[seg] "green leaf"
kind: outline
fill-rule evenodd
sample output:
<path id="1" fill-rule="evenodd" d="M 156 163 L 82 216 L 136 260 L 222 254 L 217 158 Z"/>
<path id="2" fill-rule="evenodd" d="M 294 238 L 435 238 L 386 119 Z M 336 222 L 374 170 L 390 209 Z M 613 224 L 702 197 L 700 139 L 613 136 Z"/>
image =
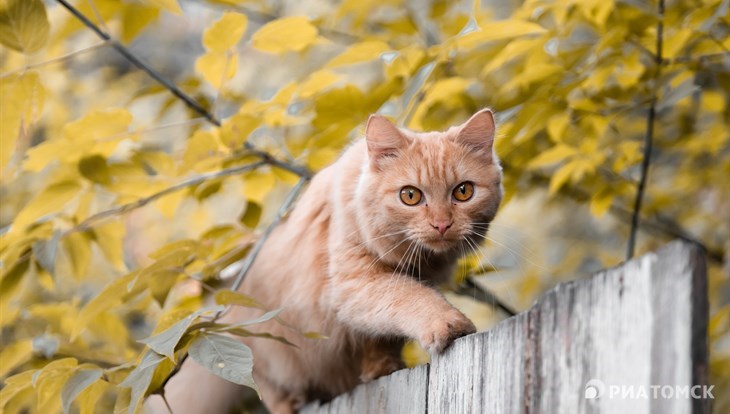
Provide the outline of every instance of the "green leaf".
<path id="1" fill-rule="evenodd" d="M 219 290 L 215 295 L 215 300 L 217 304 L 222 305 L 236 305 L 246 307 L 254 308 L 263 309 L 263 305 L 255 299 L 239 292 L 235 292 L 230 290 Z"/>
<path id="2" fill-rule="evenodd" d="M 61 392 L 62 404 L 64 414 L 68 412 L 72 403 L 79 395 L 83 391 L 90 386 L 100 378 L 102 374 L 102 369 L 97 369 L 95 370 L 80 370 L 76 372 L 68 379 Z"/>
<path id="3" fill-rule="evenodd" d="M 203 44 L 207 50 L 217 52 L 224 52 L 233 48 L 240 40 L 246 30 L 247 24 L 247 16 L 243 14 L 232 12 L 226 12 L 219 20 L 213 23 L 210 27 L 206 29 L 203 35 Z"/>
<path id="4" fill-rule="evenodd" d="M 213 334 L 204 334 L 194 340 L 191 344 L 188 351 L 191 358 L 206 368 L 215 375 L 234 383 L 250 387 L 258 391 L 252 375 L 253 363 L 253 356 L 249 347 L 235 339 L 225 336 Z"/>
<path id="5" fill-rule="evenodd" d="M 44 5 L 42 0 L 8 0 L 6 9 L 0 12 L 0 43 L 14 50 L 28 54 L 38 51 L 46 44 L 50 30 L 50 26 Z"/>
<path id="6" fill-rule="evenodd" d="M 280 308 L 275 310 L 269 311 L 257 318 L 236 324 L 230 325 L 233 329 L 235 327 L 239 327 L 248 326 L 265 322 L 275 318 L 284 309 Z"/>
<path id="7" fill-rule="evenodd" d="M 165 356 L 174 361 L 175 357 L 174 353 L 176 347 L 187 330 L 197 317 L 205 313 L 222 311 L 225 308 L 222 306 L 201 309 L 189 315 L 177 322 L 167 329 L 157 334 L 139 341 L 145 344 L 157 353 Z"/>
<path id="8" fill-rule="evenodd" d="M 119 386 L 127 388 L 131 388 L 131 396 L 128 410 L 129 414 L 134 414 L 140 402 L 145 395 L 154 375 L 155 370 L 160 363 L 165 360 L 164 356 L 157 353 L 152 350 L 148 350 L 139 363 L 129 374 Z"/>

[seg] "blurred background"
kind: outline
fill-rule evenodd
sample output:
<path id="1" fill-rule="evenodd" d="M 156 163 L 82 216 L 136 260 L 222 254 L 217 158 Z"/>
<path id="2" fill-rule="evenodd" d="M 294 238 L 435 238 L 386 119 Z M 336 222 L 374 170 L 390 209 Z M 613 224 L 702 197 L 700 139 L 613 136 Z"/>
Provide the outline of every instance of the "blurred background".
<path id="1" fill-rule="evenodd" d="M 53 412 L 63 409 L 62 390 L 80 367 L 104 370 L 77 393 L 72 410 L 104 412 L 136 407 L 140 395 L 116 387 L 135 366 L 144 346 L 135 341 L 165 329 L 199 307 L 237 271 L 219 272 L 244 257 L 277 216 L 300 176 L 329 165 L 347 144 L 361 136 L 368 115 L 377 111 L 414 130 L 441 130 L 462 122 L 481 107 L 494 108 L 498 121 L 497 151 L 504 165 L 506 199 L 483 247 L 464 260 L 453 285 L 467 278 L 514 311 L 527 310 L 540 294 L 560 282 L 581 278 L 679 238 L 702 244 L 707 254 L 710 308 L 710 383 L 715 385 L 714 412 L 730 409 L 730 0 L 557 0 L 553 1 L 327 0 L 4 0 L 0 2 L 0 198 L 0 323 L 2 333 L 0 406 L 7 412 Z M 476 287 L 446 294 L 484 331 L 508 316 L 504 310 L 479 300 Z M 154 392 L 175 367 L 161 364 L 141 391 Z M 426 362 L 424 354 L 412 345 L 404 354 L 410 364 Z M 632 231 L 638 188 L 645 182 L 636 229 Z M 243 167 L 261 159 L 262 150 L 276 159 L 253 170 Z M 642 166 L 650 142 L 649 163 Z"/>

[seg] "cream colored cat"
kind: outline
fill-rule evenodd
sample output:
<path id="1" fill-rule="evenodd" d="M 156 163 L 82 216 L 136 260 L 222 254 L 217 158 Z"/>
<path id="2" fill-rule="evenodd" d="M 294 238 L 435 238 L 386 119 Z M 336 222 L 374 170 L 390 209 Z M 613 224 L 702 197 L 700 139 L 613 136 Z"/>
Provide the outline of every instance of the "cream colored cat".
<path id="1" fill-rule="evenodd" d="M 260 327 L 261 331 L 284 336 L 299 348 L 264 339 L 243 339 L 254 350 L 254 377 L 269 411 L 288 414 L 312 399 L 328 399 L 359 384 L 402 367 L 398 353 L 404 339 L 414 339 L 431 352 L 441 352 L 456 338 L 476 331 L 474 325 L 434 288 L 451 277 L 459 256 L 468 249 L 469 243 L 480 242 L 502 199 L 500 166 L 493 150 L 495 126 L 491 110 L 481 110 L 463 124 L 443 132 L 418 133 L 398 128 L 381 116 L 371 115 L 366 130 L 366 138 L 351 145 L 337 162 L 317 174 L 289 217 L 273 231 L 240 289 L 271 308 L 284 307 L 281 317 L 301 331 L 317 331 L 329 339 L 306 339 L 274 321 Z M 188 358 L 180 372 L 169 383 L 165 391 L 175 413 L 224 413 L 234 404 L 241 388 L 217 378 Z M 243 321 L 259 315 L 255 310 L 238 307 L 226 316 L 224 322 Z"/>

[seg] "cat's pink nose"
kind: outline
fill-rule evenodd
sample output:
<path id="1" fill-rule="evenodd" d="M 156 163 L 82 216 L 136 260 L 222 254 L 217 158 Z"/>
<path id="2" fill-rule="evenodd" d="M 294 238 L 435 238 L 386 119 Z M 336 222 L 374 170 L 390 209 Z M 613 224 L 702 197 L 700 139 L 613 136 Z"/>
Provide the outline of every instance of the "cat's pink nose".
<path id="1" fill-rule="evenodd" d="M 448 221 L 443 221 L 439 220 L 431 224 L 434 229 L 438 230 L 441 235 L 445 235 L 444 234 L 452 225 L 453 224 Z"/>

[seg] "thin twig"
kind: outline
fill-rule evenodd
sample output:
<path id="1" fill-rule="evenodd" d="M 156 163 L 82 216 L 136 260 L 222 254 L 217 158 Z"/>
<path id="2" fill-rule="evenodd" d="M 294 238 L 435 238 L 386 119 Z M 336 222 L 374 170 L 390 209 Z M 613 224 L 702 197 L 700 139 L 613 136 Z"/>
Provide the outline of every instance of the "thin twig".
<path id="1" fill-rule="evenodd" d="M 6 78 L 15 74 L 27 71 L 33 69 L 56 63 L 59 63 L 70 59 L 87 52 L 93 51 L 102 47 L 107 46 L 107 42 L 103 41 L 90 46 L 82 48 L 64 55 L 53 58 L 40 62 L 28 65 L 0 74 L 0 79 Z"/>
<path id="2" fill-rule="evenodd" d="M 153 201 L 170 194 L 188 187 L 200 184 L 208 180 L 234 175 L 253 170 L 266 164 L 266 161 L 259 161 L 254 163 L 230 168 L 200 175 L 190 179 L 186 180 L 148 196 L 127 204 L 97 213 L 89 217 L 65 233 L 87 230 L 96 223 L 116 215 L 123 214 L 146 205 Z"/>
<path id="3" fill-rule="evenodd" d="M 134 65 L 145 72 L 181 100 L 189 107 L 215 125 L 220 126 L 221 122 L 214 116 L 197 102 L 172 83 L 142 61 L 127 48 L 113 38 L 90 20 L 75 7 L 66 0 L 56 0 L 86 26 L 93 31 L 96 35 L 104 40 L 127 60 Z"/>
<path id="4" fill-rule="evenodd" d="M 167 89 L 188 106 L 215 126 L 220 127 L 222 122 L 210 112 L 204 108 L 195 100 L 180 89 L 174 84 L 142 61 L 128 49 L 105 32 L 92 22 L 82 13 L 66 0 L 55 0 L 58 2 L 98 36 L 104 40 L 127 60 L 134 65 L 145 72 L 151 77 Z M 250 142 L 246 141 L 244 147 L 270 164 L 286 170 L 303 177 L 307 178 L 312 175 L 306 168 L 297 166 L 275 159 L 272 155 L 260 150 L 256 149 Z"/>
<path id="5" fill-rule="evenodd" d="M 254 245 L 251 251 L 247 256 L 239 271 L 233 284 L 230 290 L 237 291 L 244 279 L 247 273 L 260 251 L 269 235 L 287 213 L 298 197 L 301 191 L 308 180 L 305 178 L 301 178 L 295 186 L 289 193 L 287 197 L 279 209 L 274 219 L 267 227 L 264 232 Z"/>
<path id="6" fill-rule="evenodd" d="M 271 232 L 287 213 L 298 197 L 301 191 L 309 178 L 302 177 L 292 190 L 289 193 L 286 199 L 280 207 L 276 216 L 256 242 L 254 246 L 247 256 L 239 271 L 233 284 L 231 290 L 235 291 L 239 288 L 260 250 L 267 239 Z M 177 374 L 188 357 L 189 354 L 185 353 L 181 357 L 173 370 L 163 382 L 160 387 L 164 394 L 164 388 L 171 378 Z M 215 322 L 223 316 L 232 306 L 228 305 L 225 310 L 219 312 L 212 318 L 211 322 Z"/>
<path id="7" fill-rule="evenodd" d="M 473 281 L 471 277 L 467 277 L 461 286 L 457 289 L 456 293 L 462 295 L 471 297 L 479 301 L 489 305 L 502 311 L 510 317 L 514 316 L 518 313 L 514 309 L 507 305 L 502 301 L 493 293 L 489 290 L 479 285 Z"/>
<path id="8" fill-rule="evenodd" d="M 641 173 L 634 204 L 631 225 L 627 247 L 626 259 L 628 260 L 634 257 L 637 232 L 638 231 L 641 206 L 648 176 L 651 156 L 653 145 L 654 125 L 656 116 L 657 90 L 656 82 L 658 82 L 661 72 L 661 66 L 663 59 L 663 29 L 664 7 L 664 0 L 659 0 L 658 5 L 658 9 L 659 19 L 657 25 L 655 68 L 653 78 L 653 94 L 648 111 L 647 120 L 647 128 L 644 141 L 643 157 L 641 167 Z"/>

